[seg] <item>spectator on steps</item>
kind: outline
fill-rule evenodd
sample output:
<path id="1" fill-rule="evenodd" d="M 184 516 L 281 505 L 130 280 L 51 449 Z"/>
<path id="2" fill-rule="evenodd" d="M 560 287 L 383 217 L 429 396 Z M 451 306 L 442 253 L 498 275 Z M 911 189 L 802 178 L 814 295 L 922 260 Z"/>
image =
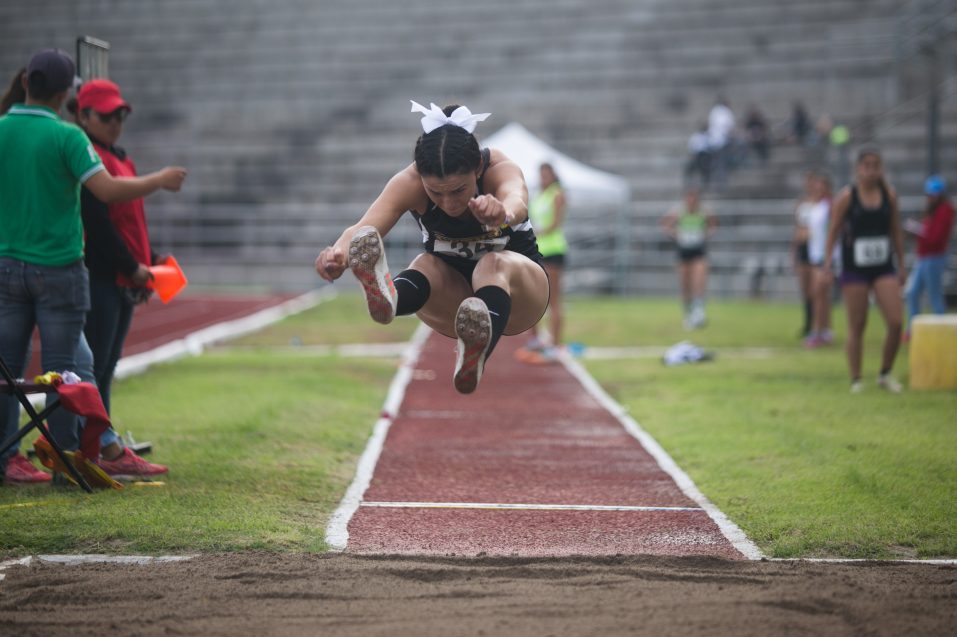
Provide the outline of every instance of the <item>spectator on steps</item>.
<path id="1" fill-rule="evenodd" d="M 723 97 L 719 97 L 709 112 L 708 121 L 708 128 L 709 148 L 711 155 L 712 176 L 720 189 L 726 185 L 728 173 L 732 169 L 734 147 L 735 116 L 727 100 Z"/>
<path id="2" fill-rule="evenodd" d="M 939 175 L 932 175 L 926 179 L 924 186 L 926 201 L 924 215 L 921 221 L 908 219 L 903 226 L 906 231 L 916 237 L 916 259 L 906 295 L 909 315 L 907 329 L 904 336 L 905 341 L 909 341 L 912 319 L 920 313 L 921 297 L 926 290 L 933 314 L 945 314 L 946 308 L 943 291 L 943 275 L 946 270 L 950 238 L 954 222 L 955 210 L 947 195 L 945 180 Z"/>
<path id="3" fill-rule="evenodd" d="M 151 292 L 146 286 L 151 277 L 148 267 L 161 261 L 150 247 L 143 199 L 105 204 L 84 186 L 81 193 L 81 210 L 86 237 L 85 263 L 89 271 L 91 305 L 83 330 L 93 354 L 95 381 L 107 412 L 111 413 L 111 389 L 113 378 L 132 320 L 135 305 L 147 301 Z M 93 79 L 83 84 L 76 96 L 77 122 L 86 133 L 110 175 L 117 177 L 135 177 L 137 173 L 133 161 L 124 150 L 116 145 L 132 107 L 121 95 L 119 87 L 108 79 Z M 111 476 L 130 479 L 165 474 L 168 467 L 147 462 L 126 446 L 113 429 L 104 433 L 99 464 Z"/>
<path id="4" fill-rule="evenodd" d="M 900 344 L 903 315 L 901 292 L 903 281 L 903 238 L 896 192 L 889 186 L 884 176 L 880 152 L 875 147 L 865 147 L 859 151 L 856 163 L 856 177 L 853 183 L 843 189 L 833 202 L 823 265 L 824 275 L 831 275 L 834 249 L 840 239 L 842 268 L 840 279 L 848 324 L 847 356 L 851 380 L 851 393 L 859 393 L 864 389 L 861 374 L 863 351 L 863 335 L 866 324 L 871 291 L 884 319 L 886 327 L 880 371 L 877 377 L 877 386 L 892 393 L 899 393 L 902 388 L 891 372 Z"/>
<path id="5" fill-rule="evenodd" d="M 708 123 L 702 123 L 697 130 L 689 138 L 687 146 L 688 152 L 688 159 L 686 163 L 684 172 L 686 188 L 694 187 L 707 188 L 711 175 L 712 156 L 708 132 Z"/>
<path id="6" fill-rule="evenodd" d="M 89 304 L 89 280 L 83 257 L 83 234 L 78 187 L 85 184 L 99 199 L 112 202 L 139 198 L 160 188 L 179 190 L 186 171 L 173 166 L 140 178 L 116 179 L 109 175 L 85 134 L 77 126 L 62 121 L 58 114 L 75 79 L 75 66 L 72 59 L 62 51 L 47 49 L 34 54 L 21 78 L 25 101 L 14 104 L 0 119 L 0 154 L 19 160 L 3 162 L 0 177 L 0 277 L 0 354 L 15 375 L 21 377 L 33 327 L 40 327 L 43 371 L 76 371 L 75 357 Z M 11 436 L 18 429 L 18 403 L 12 395 L 0 397 L 0 436 Z M 77 427 L 51 427 L 51 434 L 64 449 L 75 450 L 80 446 Z M 5 473 L 9 455 L 0 459 L 0 469 Z"/>
<path id="7" fill-rule="evenodd" d="M 801 145 L 806 145 L 809 140 L 809 134 L 812 128 L 811 120 L 802 101 L 793 101 L 792 112 L 790 123 L 789 140 L 790 143 Z"/>
<path id="8" fill-rule="evenodd" d="M 752 153 L 759 158 L 761 165 L 766 164 L 769 158 L 771 141 L 770 128 L 766 119 L 759 109 L 753 105 L 749 110 L 745 122 L 745 129 L 749 148 Z"/>

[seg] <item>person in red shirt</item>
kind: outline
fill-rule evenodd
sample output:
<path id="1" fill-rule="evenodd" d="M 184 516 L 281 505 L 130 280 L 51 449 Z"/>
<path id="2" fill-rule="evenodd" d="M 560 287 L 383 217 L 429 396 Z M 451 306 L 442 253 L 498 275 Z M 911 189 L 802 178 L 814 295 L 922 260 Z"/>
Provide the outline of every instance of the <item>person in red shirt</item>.
<path id="1" fill-rule="evenodd" d="M 925 182 L 926 205 L 924 218 L 920 221 L 910 219 L 904 224 L 905 230 L 916 237 L 917 241 L 916 249 L 917 255 L 910 283 L 906 293 L 909 316 L 905 340 L 910 338 L 910 324 L 915 316 L 920 313 L 922 293 L 926 290 L 932 311 L 936 314 L 944 314 L 946 310 L 943 292 L 943 275 L 947 267 L 948 247 L 954 220 L 955 210 L 946 193 L 946 182 L 940 175 L 931 175 Z"/>
<path id="2" fill-rule="evenodd" d="M 110 411 L 111 383 L 131 322 L 135 305 L 148 299 L 150 293 L 146 286 L 151 277 L 149 267 L 159 260 L 151 248 L 142 198 L 106 205 L 84 188 L 81 197 L 81 209 L 86 236 L 85 261 L 90 274 L 91 308 L 87 316 L 84 333 L 93 355 L 94 376 L 106 409 Z M 131 177 L 137 174 L 135 165 L 123 149 L 115 145 L 122 133 L 124 122 L 133 110 L 114 82 L 104 79 L 93 79 L 84 83 L 76 95 L 77 122 L 87 134 L 108 172 L 114 176 Z M 168 473 L 167 466 L 149 463 L 123 444 L 114 431 L 108 430 L 103 439 L 99 464 L 109 474 L 118 479 L 135 479 Z"/>

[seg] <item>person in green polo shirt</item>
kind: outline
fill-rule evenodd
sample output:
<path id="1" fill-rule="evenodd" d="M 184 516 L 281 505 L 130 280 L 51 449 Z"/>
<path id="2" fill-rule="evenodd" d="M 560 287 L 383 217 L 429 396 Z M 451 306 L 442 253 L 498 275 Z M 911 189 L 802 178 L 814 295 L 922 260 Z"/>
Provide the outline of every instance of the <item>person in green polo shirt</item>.
<path id="1" fill-rule="evenodd" d="M 33 327 L 39 326 L 44 371 L 75 371 L 75 354 L 89 304 L 88 274 L 83 262 L 83 230 L 80 212 L 80 184 L 84 185 L 105 203 L 140 198 L 159 189 L 179 190 L 187 172 L 182 167 L 169 167 L 141 177 L 120 179 L 110 176 L 81 128 L 61 120 L 58 114 L 75 79 L 75 66 L 68 54 L 51 48 L 35 53 L 21 78 L 26 97 L 25 102 L 13 105 L 0 121 L 0 227 L 0 354 L 15 376 L 21 376 Z M 17 430 L 18 403 L 11 395 L 0 398 L 0 434 L 5 439 Z M 51 435 L 67 450 L 78 448 L 76 418 L 68 428 L 51 425 Z M 16 450 L 15 446 L 0 456 L 0 475 Z"/>

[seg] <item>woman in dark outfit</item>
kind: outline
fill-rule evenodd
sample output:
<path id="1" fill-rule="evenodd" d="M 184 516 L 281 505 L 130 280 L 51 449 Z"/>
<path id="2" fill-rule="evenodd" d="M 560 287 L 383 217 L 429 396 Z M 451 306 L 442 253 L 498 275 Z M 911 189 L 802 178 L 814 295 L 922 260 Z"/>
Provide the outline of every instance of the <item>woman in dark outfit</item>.
<path id="1" fill-rule="evenodd" d="M 413 102 L 412 112 L 422 112 L 423 133 L 415 145 L 414 162 L 397 173 L 357 224 L 346 229 L 332 247 L 324 248 L 315 261 L 317 273 L 328 282 L 337 279 L 348 266 L 363 286 L 370 314 L 375 321 L 388 324 L 397 315 L 415 314 L 433 329 L 458 341 L 457 360 L 452 384 L 459 393 L 471 393 L 477 388 L 487 358 L 502 334 L 521 334 L 539 322 L 548 304 L 549 286 L 527 212 L 528 191 L 520 168 L 499 151 L 480 148 L 472 132 L 489 114 L 473 115 L 464 105 L 425 108 Z M 381 237 L 388 233 L 406 210 L 412 213 L 422 231 L 425 252 L 393 279 L 389 273 Z"/>
<path id="2" fill-rule="evenodd" d="M 876 148 L 864 148 L 858 153 L 855 181 L 841 191 L 833 203 L 825 253 L 824 272 L 830 276 L 833 247 L 840 236 L 842 244 L 842 271 L 840 280 L 848 321 L 848 336 L 846 349 L 851 377 L 851 393 L 862 392 L 861 368 L 863 349 L 863 335 L 867 320 L 869 296 L 872 291 L 886 325 L 881 367 L 877 379 L 878 386 L 892 393 L 899 393 L 902 387 L 890 374 L 900 344 L 903 313 L 901 291 L 905 276 L 903 268 L 903 238 L 896 192 L 885 181 L 880 153 Z"/>

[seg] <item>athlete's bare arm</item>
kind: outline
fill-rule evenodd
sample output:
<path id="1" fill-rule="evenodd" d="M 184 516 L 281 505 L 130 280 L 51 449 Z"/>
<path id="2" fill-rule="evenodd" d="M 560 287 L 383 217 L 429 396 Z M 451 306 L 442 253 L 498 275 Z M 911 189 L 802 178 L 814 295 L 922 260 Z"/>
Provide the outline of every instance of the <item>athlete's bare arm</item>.
<path id="1" fill-rule="evenodd" d="M 347 265 L 346 256 L 349 244 L 356 230 L 360 227 L 369 225 L 374 226 L 383 238 L 388 233 L 407 210 L 423 208 L 423 200 L 426 196 L 419 177 L 413 166 L 409 166 L 392 177 L 381 193 L 357 223 L 345 229 L 337 241 L 332 245 L 322 250 L 316 260 L 315 267 L 317 272 L 323 280 L 333 281 L 342 275 Z"/>
<path id="2" fill-rule="evenodd" d="M 498 150 L 492 149 L 489 166 L 486 170 L 484 183 L 487 194 L 475 198 L 470 201 L 469 207 L 473 214 L 480 222 L 489 227 L 498 227 L 504 224 L 515 226 L 525 222 L 528 218 L 528 192 L 521 169 Z"/>
<path id="3" fill-rule="evenodd" d="M 96 198 L 105 203 L 113 203 L 133 200 L 144 197 L 160 189 L 179 191 L 186 176 L 187 172 L 183 167 L 171 166 L 146 175 L 134 177 L 114 177 L 104 170 L 99 171 L 86 180 L 84 184 Z"/>
<path id="4" fill-rule="evenodd" d="M 826 271 L 830 271 L 833 251 L 839 231 L 849 208 L 851 196 L 851 191 L 849 187 L 845 187 L 834 200 L 831 207 L 829 225 L 825 249 L 823 266 Z"/>

